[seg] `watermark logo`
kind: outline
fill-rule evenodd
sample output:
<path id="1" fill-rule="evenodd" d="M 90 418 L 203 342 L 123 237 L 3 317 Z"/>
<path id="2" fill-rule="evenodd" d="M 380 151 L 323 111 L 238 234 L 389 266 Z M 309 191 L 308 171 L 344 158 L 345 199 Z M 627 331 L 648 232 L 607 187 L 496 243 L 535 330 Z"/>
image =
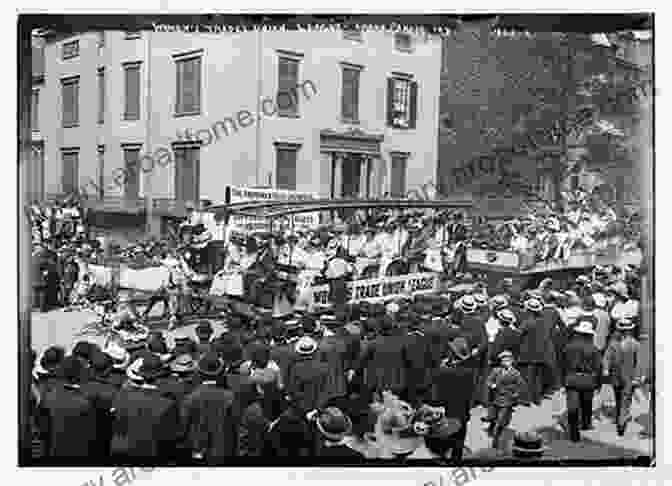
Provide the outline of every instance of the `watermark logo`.
<path id="1" fill-rule="evenodd" d="M 181 144 L 196 143 L 201 149 L 208 146 L 238 132 L 240 129 L 252 126 L 262 118 L 278 117 L 299 117 L 299 107 L 301 98 L 309 99 L 318 93 L 316 86 L 312 81 L 306 80 L 293 87 L 279 91 L 275 98 L 265 97 L 260 100 L 255 112 L 245 109 L 240 110 L 236 113 L 214 123 L 209 127 L 196 130 L 186 129 L 177 132 L 176 139 L 170 147 L 163 146 L 159 147 L 152 153 L 146 153 L 140 156 L 137 161 L 127 163 L 126 167 L 114 169 L 112 176 L 112 181 L 105 184 L 96 182 L 91 179 L 78 189 L 81 196 L 88 197 L 91 188 L 97 194 L 112 192 L 123 191 L 129 181 L 134 181 L 139 179 L 141 173 L 146 174 L 150 173 L 157 167 L 164 168 L 174 163 L 176 159 L 173 152 L 173 147 Z"/>

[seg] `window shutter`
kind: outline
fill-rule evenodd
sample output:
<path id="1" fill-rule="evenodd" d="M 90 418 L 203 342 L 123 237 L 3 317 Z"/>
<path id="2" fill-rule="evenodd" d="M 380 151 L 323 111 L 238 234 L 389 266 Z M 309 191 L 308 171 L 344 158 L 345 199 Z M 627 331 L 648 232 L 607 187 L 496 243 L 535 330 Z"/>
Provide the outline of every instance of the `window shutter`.
<path id="1" fill-rule="evenodd" d="M 410 112 L 409 117 L 409 128 L 416 129 L 417 111 L 417 105 L 418 85 L 417 81 L 410 84 L 410 104 L 409 108 Z"/>
<path id="2" fill-rule="evenodd" d="M 199 111 L 200 91 L 200 58 L 199 58 L 182 61 L 182 78 L 181 82 L 182 96 L 182 112 L 189 113 L 193 113 Z"/>
<path id="3" fill-rule="evenodd" d="M 297 150 L 293 149 L 288 149 L 278 148 L 276 152 L 276 185 L 278 189 L 296 190 L 296 166 Z"/>
<path id="4" fill-rule="evenodd" d="M 175 158 L 174 183 L 175 199 L 179 201 L 184 201 L 183 195 L 182 182 L 182 176 L 184 168 L 184 164 L 185 148 L 175 148 L 174 152 Z"/>
<path id="5" fill-rule="evenodd" d="M 104 123 L 105 101 L 105 75 L 104 70 L 100 70 L 98 73 L 99 102 L 98 123 Z"/>
<path id="6" fill-rule="evenodd" d="M 124 151 L 125 159 L 125 175 L 124 179 L 125 181 L 124 194 L 127 199 L 137 199 L 139 192 L 139 175 L 140 167 L 138 166 L 139 162 L 139 149 L 128 149 Z"/>
<path id="7" fill-rule="evenodd" d="M 387 81 L 387 126 L 393 126 L 393 101 L 395 82 L 394 78 L 388 78 Z"/>

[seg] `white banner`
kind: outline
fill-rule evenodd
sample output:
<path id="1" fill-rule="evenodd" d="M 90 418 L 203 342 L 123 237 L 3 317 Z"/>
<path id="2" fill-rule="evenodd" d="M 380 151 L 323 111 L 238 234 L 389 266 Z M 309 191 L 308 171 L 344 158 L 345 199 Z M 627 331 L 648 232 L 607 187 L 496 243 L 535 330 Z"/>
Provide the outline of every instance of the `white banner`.
<path id="1" fill-rule="evenodd" d="M 230 196 L 230 203 L 236 203 L 250 201 L 308 201 L 318 199 L 318 195 L 314 193 L 302 192 L 297 191 L 267 188 L 253 188 L 234 186 L 229 186 Z M 316 228 L 319 224 L 319 213 L 310 213 L 296 214 L 291 217 L 275 220 L 272 230 L 279 231 L 291 227 L 293 218 L 294 227 L 298 229 L 307 229 Z M 271 230 L 267 219 L 242 216 L 233 216 L 230 221 L 231 225 L 235 226 L 237 230 L 250 232 L 253 231 L 266 231 Z"/>
<path id="2" fill-rule="evenodd" d="M 438 292 L 440 283 L 439 274 L 427 272 L 394 277 L 388 277 L 355 281 L 347 283 L 347 302 L 352 303 L 364 301 L 372 302 L 383 301 L 404 296 L 409 297 L 413 295 Z M 329 284 L 326 285 L 314 286 L 310 288 L 314 306 L 331 306 L 329 299 Z"/>

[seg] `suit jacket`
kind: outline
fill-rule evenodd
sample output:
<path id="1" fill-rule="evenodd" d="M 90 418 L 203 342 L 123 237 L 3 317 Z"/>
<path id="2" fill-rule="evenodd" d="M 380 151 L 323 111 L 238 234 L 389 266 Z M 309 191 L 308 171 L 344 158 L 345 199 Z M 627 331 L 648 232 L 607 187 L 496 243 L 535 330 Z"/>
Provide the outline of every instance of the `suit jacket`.
<path id="1" fill-rule="evenodd" d="M 126 389 L 122 389 L 113 402 L 113 430 L 112 453 L 131 458 L 150 458 L 157 461 L 168 460 L 174 457 L 176 445 L 180 435 L 179 420 L 179 411 L 177 402 L 161 395 L 157 387 L 150 388 L 131 386 Z"/>
<path id="2" fill-rule="evenodd" d="M 521 333 L 517 328 L 513 328 L 509 326 L 504 326 L 499 331 L 490 347 L 490 363 L 494 365 L 499 363 L 498 355 L 505 350 L 512 351 L 515 361 L 518 361 L 520 349 Z"/>
<path id="3" fill-rule="evenodd" d="M 340 336 L 329 336 L 321 339 L 319 344 L 318 353 L 320 353 L 320 360 L 328 365 L 328 380 L 325 392 L 325 400 L 337 396 L 343 395 L 346 391 L 346 381 L 345 372 L 348 358 L 347 355 L 348 350 L 346 340 Z"/>
<path id="4" fill-rule="evenodd" d="M 91 451 L 98 451 L 98 437 L 96 408 L 79 386 L 68 384 L 61 384 L 50 387 L 42 397 L 38 411 L 38 425 L 45 444 L 46 453 L 49 458 L 82 459 L 89 458 Z"/>
<path id="5" fill-rule="evenodd" d="M 227 458 L 235 456 L 236 452 L 237 420 L 234 409 L 234 393 L 230 390 L 209 382 L 205 382 L 194 389 L 190 394 L 186 396 L 181 406 L 181 423 L 184 428 L 186 445 L 191 451 L 203 453 L 207 464 L 223 464 Z"/>
<path id="6" fill-rule="evenodd" d="M 364 369 L 364 383 L 370 388 L 382 390 L 389 390 L 402 389 L 406 387 L 406 370 L 410 363 L 408 359 L 404 334 L 393 333 L 385 335 L 380 335 L 371 342 L 362 353 L 358 368 Z"/>
<path id="7" fill-rule="evenodd" d="M 604 360 L 604 367 L 608 372 L 613 386 L 621 388 L 631 386 L 637 376 L 640 346 L 639 342 L 632 337 L 629 336 L 620 341 L 612 341 L 609 345 L 605 353 Z"/>
<path id="8" fill-rule="evenodd" d="M 286 386 L 289 393 L 296 401 L 297 405 L 300 409 L 307 410 L 320 407 L 326 400 L 328 396 L 328 389 L 330 372 L 328 363 L 321 361 L 319 353 L 317 352 L 310 356 L 298 358 L 292 363 L 289 369 Z"/>
<path id="9" fill-rule="evenodd" d="M 521 334 L 519 357 L 520 364 L 534 364 L 553 363 L 554 350 L 552 353 L 552 347 L 551 333 L 544 320 L 543 316 L 536 316 L 532 314 L 528 314 L 526 318 L 522 321 L 520 328 Z"/>
<path id="10" fill-rule="evenodd" d="M 469 416 L 472 399 L 476 390 L 475 377 L 475 367 L 471 362 L 475 358 L 471 358 L 463 362 L 453 366 L 445 367 L 440 366 L 435 370 L 433 382 L 432 399 L 438 404 L 445 407 L 446 411 L 446 417 L 452 418 L 463 419 Z"/>
<path id="11" fill-rule="evenodd" d="M 95 376 L 89 381 L 81 385 L 81 389 L 83 393 L 91 402 L 96 409 L 97 425 L 98 449 L 91 454 L 99 454 L 99 457 L 106 458 L 110 456 L 110 446 L 112 435 L 112 416 L 110 412 L 114 400 L 119 390 L 119 386 L 112 380 L 107 377 Z"/>
<path id="12" fill-rule="evenodd" d="M 522 389 L 525 385 L 525 382 L 518 370 L 514 368 L 507 370 L 502 367 L 495 367 L 488 377 L 486 383 L 489 386 L 494 385 L 494 395 L 493 404 L 500 407 L 509 407 L 517 404 Z"/>
<path id="13" fill-rule="evenodd" d="M 579 336 L 574 336 L 570 341 L 565 348 L 562 361 L 562 370 L 565 381 L 578 373 L 593 375 L 597 386 L 602 378 L 602 362 L 599 351 L 594 345 L 592 341 Z"/>

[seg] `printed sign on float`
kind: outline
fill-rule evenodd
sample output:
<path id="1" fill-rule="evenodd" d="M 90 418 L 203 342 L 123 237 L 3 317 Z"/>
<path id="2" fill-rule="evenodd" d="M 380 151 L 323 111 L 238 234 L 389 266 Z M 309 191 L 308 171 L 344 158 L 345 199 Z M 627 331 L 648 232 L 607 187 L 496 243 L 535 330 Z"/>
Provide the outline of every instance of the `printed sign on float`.
<path id="1" fill-rule="evenodd" d="M 439 288 L 439 273 L 418 273 L 395 277 L 388 277 L 355 281 L 347 283 L 347 302 L 352 303 L 364 301 L 375 302 L 419 294 L 436 292 Z M 316 306 L 329 306 L 329 284 L 311 287 L 313 302 Z"/>
<path id="2" fill-rule="evenodd" d="M 253 201 L 309 201 L 318 199 L 318 195 L 313 193 L 267 188 L 254 188 L 234 186 L 229 186 L 230 203 L 235 203 Z M 302 214 L 297 214 L 285 219 L 275 221 L 273 231 L 291 228 L 292 220 L 295 228 L 300 229 L 305 229 L 316 228 L 319 224 L 319 213 L 306 213 Z M 235 216 L 231 218 L 230 224 L 238 228 L 242 231 L 266 231 L 270 229 L 268 219 L 261 217 L 257 218 L 242 216 Z"/>

